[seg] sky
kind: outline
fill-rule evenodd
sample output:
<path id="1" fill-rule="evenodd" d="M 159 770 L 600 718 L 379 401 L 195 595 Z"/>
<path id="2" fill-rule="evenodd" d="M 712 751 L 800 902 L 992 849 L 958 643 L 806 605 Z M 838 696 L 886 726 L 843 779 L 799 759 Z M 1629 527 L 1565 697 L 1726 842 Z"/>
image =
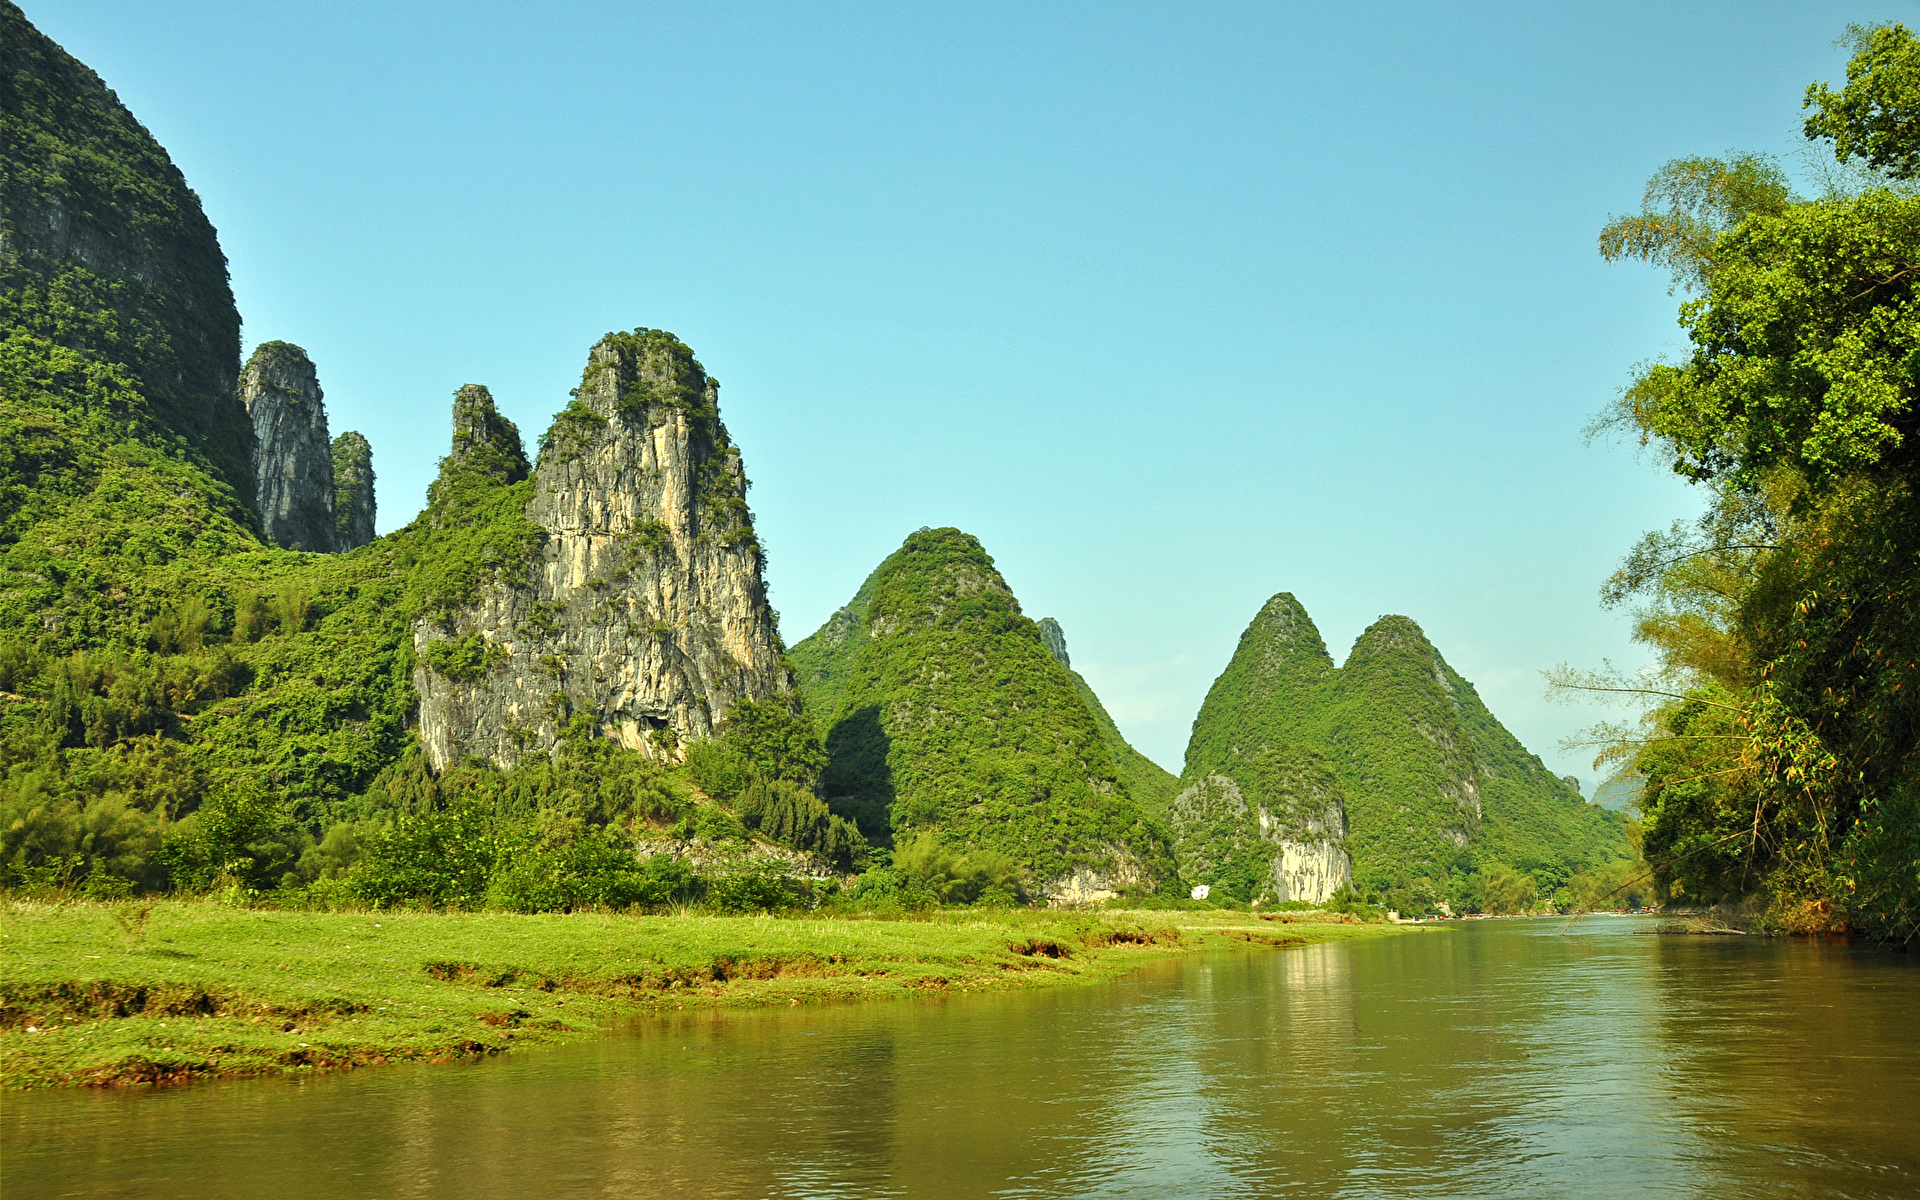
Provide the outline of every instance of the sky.
<path id="1" fill-rule="evenodd" d="M 1060 619 L 1074 660 L 1137 748 L 1178 772 L 1194 714 L 1254 613 L 1273 592 L 1296 593 L 1338 659 L 1379 615 L 1409 615 L 1528 747 L 1593 792 L 1592 754 L 1561 743 L 1614 711 L 1549 699 L 1542 674 L 1557 664 L 1641 666 L 1626 612 L 1601 609 L 1598 588 L 1642 532 L 1699 512 L 1700 498 L 1632 444 L 1582 435 L 1639 364 L 1685 351 L 1664 275 L 1599 259 L 1594 236 L 1609 216 L 1636 209 L 1647 176 L 1673 157 L 1750 149 L 1800 161 L 1799 106 L 1808 83 L 1843 78 L 1847 24 L 1920 18 L 1913 4 L 1789 2 L 1086 4 L 208 3 L 24 0 L 29 18 L 103 77 L 171 153 L 203 200 L 228 256 L 247 347 L 276 338 L 305 346 L 317 364 L 333 432 L 358 429 L 373 443 L 381 532 L 411 520 L 449 443 L 452 392 L 482 382 L 532 443 L 562 406 L 600 335 L 641 326 L 673 330 L 721 383 L 722 415 L 744 456 L 774 604 L 789 644 L 810 634 L 914 528 L 954 524 L 980 538 L 1030 616 Z"/>

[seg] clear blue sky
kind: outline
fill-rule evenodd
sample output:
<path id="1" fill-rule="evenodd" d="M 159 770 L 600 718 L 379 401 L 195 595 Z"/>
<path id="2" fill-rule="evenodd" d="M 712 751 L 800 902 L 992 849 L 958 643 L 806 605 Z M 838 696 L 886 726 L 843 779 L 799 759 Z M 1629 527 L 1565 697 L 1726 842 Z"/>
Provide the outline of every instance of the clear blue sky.
<path id="1" fill-rule="evenodd" d="M 809 634 L 914 527 L 955 524 L 981 537 L 1031 615 L 1060 618 L 1074 658 L 1136 746 L 1177 770 L 1194 711 L 1253 613 L 1273 591 L 1298 593 L 1338 657 L 1383 612 L 1411 615 L 1531 749 L 1593 785 L 1591 764 L 1557 742 L 1605 713 L 1547 703 L 1540 673 L 1557 662 L 1639 664 L 1624 615 L 1599 609 L 1596 589 L 1641 531 L 1696 510 L 1696 499 L 1627 446 L 1585 445 L 1580 431 L 1641 361 L 1682 347 L 1665 281 L 1647 268 L 1602 264 L 1593 237 L 1667 158 L 1739 148 L 1794 154 L 1803 88 L 1842 75 L 1847 23 L 1920 17 L 1911 4 L 1822 2 L 1402 4 L 719 5 L 406 3 L 246 4 L 25 0 L 29 18 L 102 75 L 173 153 L 221 234 L 250 345 L 276 337 L 305 345 L 317 362 L 334 430 L 360 429 L 373 441 L 383 532 L 412 518 L 448 442 L 451 392 L 482 381 L 532 441 L 561 406 L 599 334 L 642 325 L 674 330 L 722 383 L 722 413 L 743 451 L 787 640 Z"/>

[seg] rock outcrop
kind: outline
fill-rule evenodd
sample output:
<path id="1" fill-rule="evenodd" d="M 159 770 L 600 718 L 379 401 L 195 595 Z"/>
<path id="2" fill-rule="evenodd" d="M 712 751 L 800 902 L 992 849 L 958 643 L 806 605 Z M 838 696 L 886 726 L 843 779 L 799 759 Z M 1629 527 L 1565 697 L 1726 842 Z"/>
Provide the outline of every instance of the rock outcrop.
<path id="1" fill-rule="evenodd" d="M 313 363 L 299 346 L 271 340 L 258 346 L 240 374 L 240 397 L 251 421 L 255 439 L 254 460 L 255 501 L 262 535 L 284 548 L 312 551 L 332 551 L 335 539 L 333 458 L 322 394 Z"/>
<path id="2" fill-rule="evenodd" d="M 370 444 L 362 434 L 350 430 L 333 439 L 331 451 L 334 492 L 334 549 L 342 553 L 368 544 L 375 538 L 375 482 Z"/>
<path id="3" fill-rule="evenodd" d="M 1071 669 L 1071 663 L 1063 628 L 1055 618 L 1045 617 L 1036 622 L 1036 629 L 1043 643 L 1056 660 L 1064 667 Z"/>
<path id="4" fill-rule="evenodd" d="M 452 440 L 450 457 L 457 464 L 482 471 L 503 482 L 514 483 L 527 478 L 530 468 L 517 425 L 499 413 L 489 390 L 485 386 L 469 384 L 456 391 L 452 415 Z"/>
<path id="5" fill-rule="evenodd" d="M 1219 889 L 1223 896 L 1241 893 L 1251 898 L 1321 903 L 1351 882 L 1351 860 L 1345 847 L 1346 817 L 1338 781 L 1318 756 L 1296 752 L 1287 758 L 1264 764 L 1254 790 L 1259 799 L 1250 801 L 1238 781 L 1228 775 L 1208 775 L 1187 786 L 1172 801 L 1169 812 L 1182 879 Z"/>
<path id="6" fill-rule="evenodd" d="M 787 696 L 792 685 L 763 583 L 761 550 L 753 532 L 741 460 L 718 416 L 717 387 L 682 343 L 662 331 L 608 335 L 594 347 L 575 399 L 554 421 L 526 490 L 525 517 L 544 536 L 525 562 L 505 564 L 462 608 L 422 620 L 414 629 L 420 736 L 436 769 L 474 756 L 503 766 L 554 747 L 572 720 L 583 717 L 602 734 L 656 758 L 678 760 L 688 742 L 707 737 L 737 701 Z M 485 389 L 469 386 L 456 397 L 454 445 L 435 490 L 444 496 L 459 472 L 479 470 L 509 484 L 527 472 L 517 430 L 499 415 Z"/>

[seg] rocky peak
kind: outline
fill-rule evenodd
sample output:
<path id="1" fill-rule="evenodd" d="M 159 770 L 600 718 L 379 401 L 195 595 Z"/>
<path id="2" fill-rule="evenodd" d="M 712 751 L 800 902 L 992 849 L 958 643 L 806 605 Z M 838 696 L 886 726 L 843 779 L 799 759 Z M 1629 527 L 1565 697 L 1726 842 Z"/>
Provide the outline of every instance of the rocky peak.
<path id="1" fill-rule="evenodd" d="M 1437 653 L 1418 624 L 1410 618 L 1397 615 L 1384 615 L 1366 629 L 1355 642 L 1346 664 L 1348 668 L 1388 658 L 1413 656 L 1429 658 Z"/>
<path id="2" fill-rule="evenodd" d="M 1456 714 L 1479 703 L 1470 684 L 1453 672 L 1416 622 L 1404 616 L 1386 615 L 1367 628 L 1356 641 L 1340 673 L 1342 689 L 1395 690 L 1409 697 L 1421 697 Z"/>
<path id="3" fill-rule="evenodd" d="M 345 552 L 370 543 L 375 535 L 375 480 L 371 459 L 371 448 L 366 438 L 358 432 L 348 431 L 334 439 L 331 449 L 334 483 L 335 551 Z"/>
<path id="4" fill-rule="evenodd" d="M 997 633 L 1009 625 L 1033 627 L 1021 617 L 1020 606 L 984 548 L 973 536 L 955 528 L 922 529 L 912 534 L 875 574 L 875 587 L 866 618 L 872 637 L 877 639 L 932 628 L 949 629 L 978 628 Z"/>
<path id="5" fill-rule="evenodd" d="M 1071 667 L 1063 628 L 1055 618 L 1047 617 L 1035 622 L 1042 641 L 1053 656 L 1063 666 Z"/>
<path id="6" fill-rule="evenodd" d="M 1336 674 L 1333 661 L 1314 622 L 1294 595 L 1282 592 L 1269 598 L 1243 633 L 1227 667 L 1211 687 L 1195 719 L 1182 778 L 1190 779 L 1226 770 L 1231 762 L 1254 758 L 1266 750 L 1295 741 L 1295 729 L 1312 703 L 1312 694 Z"/>
<path id="7" fill-rule="evenodd" d="M 977 539 L 957 529 L 919 529 L 879 565 L 850 604 L 793 652 L 810 708 L 826 725 L 829 763 L 821 783 L 821 796 L 873 838 L 932 836 L 945 845 L 1003 852 L 1032 872 L 1034 892 L 1060 904 L 1094 901 L 1171 872 L 1163 835 L 1124 784 L 1082 682 L 1054 656 Z M 866 637 L 854 623 L 864 608 Z"/>
<path id="8" fill-rule="evenodd" d="M 482 385 L 468 384 L 457 390 L 454 398 L 452 447 L 447 465 L 475 469 L 507 483 L 517 482 L 528 477 L 530 468 L 519 431 L 515 423 L 499 414 L 489 389 Z"/>
<path id="9" fill-rule="evenodd" d="M 1317 627 L 1303 606 L 1292 593 L 1282 592 L 1270 598 L 1243 634 L 1242 648 L 1257 646 L 1263 663 L 1269 668 L 1303 670 L 1311 676 L 1333 668 L 1333 660 Z"/>
<path id="10" fill-rule="evenodd" d="M 321 389 L 314 366 L 303 349 L 287 342 L 269 341 L 258 346 L 240 374 L 240 398 L 250 418 L 255 438 L 254 463 L 255 500 L 263 535 L 284 548 L 330 552 L 334 543 L 334 489 L 332 455 Z"/>
<path id="11" fill-rule="evenodd" d="M 1345 664 L 1337 669 L 1326 662 L 1324 646 L 1292 596 L 1281 594 L 1264 606 L 1211 690 L 1194 724 L 1183 780 L 1191 786 L 1211 777 L 1231 780 L 1251 810 L 1263 806 L 1282 829 L 1312 816 L 1320 786 L 1301 783 L 1328 768 L 1341 784 L 1355 884 L 1368 888 L 1410 886 L 1427 899 L 1440 896 L 1450 879 L 1486 861 L 1572 864 L 1625 851 L 1617 827 L 1592 822 L 1576 794 L 1529 753 L 1481 702 L 1472 684 L 1453 671 L 1414 621 L 1399 615 L 1382 616 L 1357 639 Z M 1171 815 L 1184 868 L 1192 853 L 1219 845 L 1214 816 L 1236 828 L 1216 789 L 1189 797 L 1189 811 Z M 1323 766 L 1275 773 L 1277 763 L 1303 764 L 1304 751 L 1319 757 Z M 1242 821 L 1237 845 L 1250 844 Z"/>
<path id="12" fill-rule="evenodd" d="M 745 500 L 746 478 L 718 414 L 717 388 L 688 350 L 668 333 L 643 330 L 607 337 L 592 349 L 581 386 L 545 435 L 525 514 L 545 535 L 523 568 L 504 569 L 459 611 L 422 620 L 415 630 L 421 737 L 436 768 L 474 755 L 503 765 L 555 746 L 573 716 L 586 716 L 600 733 L 658 758 L 677 759 L 688 741 L 705 738 L 738 700 L 787 696 L 792 685 L 762 581 L 762 559 Z M 484 388 L 468 387 L 455 398 L 456 441 L 436 488 L 473 466 L 509 483 L 520 451 L 517 430 L 497 414 Z"/>

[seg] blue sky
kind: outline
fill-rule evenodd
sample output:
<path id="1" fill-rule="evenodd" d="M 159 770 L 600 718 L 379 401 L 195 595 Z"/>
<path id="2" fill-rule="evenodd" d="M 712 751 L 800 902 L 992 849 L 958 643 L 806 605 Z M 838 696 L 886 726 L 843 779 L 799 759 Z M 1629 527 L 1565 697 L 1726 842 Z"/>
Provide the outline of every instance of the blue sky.
<path id="1" fill-rule="evenodd" d="M 1638 665 L 1625 615 L 1599 609 L 1596 590 L 1641 531 L 1697 510 L 1697 498 L 1626 445 L 1586 444 L 1580 431 L 1642 361 L 1682 349 L 1665 280 L 1646 268 L 1602 264 L 1593 237 L 1667 158 L 1736 148 L 1797 154 L 1799 100 L 1809 82 L 1842 77 L 1846 24 L 1916 17 L 1911 4 L 1768 3 L 813 5 L 194 4 L 26 0 L 28 17 L 102 75 L 175 156 L 221 234 L 250 346 L 276 337 L 302 344 L 317 362 L 334 432 L 359 428 L 373 442 L 383 532 L 412 518 L 448 442 L 451 392 L 484 382 L 532 441 L 566 400 L 593 341 L 612 328 L 666 327 L 683 337 L 722 384 L 722 414 L 744 452 L 774 600 L 790 643 L 810 633 L 913 528 L 955 524 L 982 538 L 1031 616 L 1061 620 L 1074 658 L 1136 746 L 1177 771 L 1194 711 L 1252 615 L 1273 591 L 1296 592 L 1339 657 L 1379 614 L 1409 614 L 1515 732 L 1558 770 L 1596 781 L 1587 757 L 1557 744 L 1606 712 L 1547 702 L 1541 672 L 1557 663 Z"/>

